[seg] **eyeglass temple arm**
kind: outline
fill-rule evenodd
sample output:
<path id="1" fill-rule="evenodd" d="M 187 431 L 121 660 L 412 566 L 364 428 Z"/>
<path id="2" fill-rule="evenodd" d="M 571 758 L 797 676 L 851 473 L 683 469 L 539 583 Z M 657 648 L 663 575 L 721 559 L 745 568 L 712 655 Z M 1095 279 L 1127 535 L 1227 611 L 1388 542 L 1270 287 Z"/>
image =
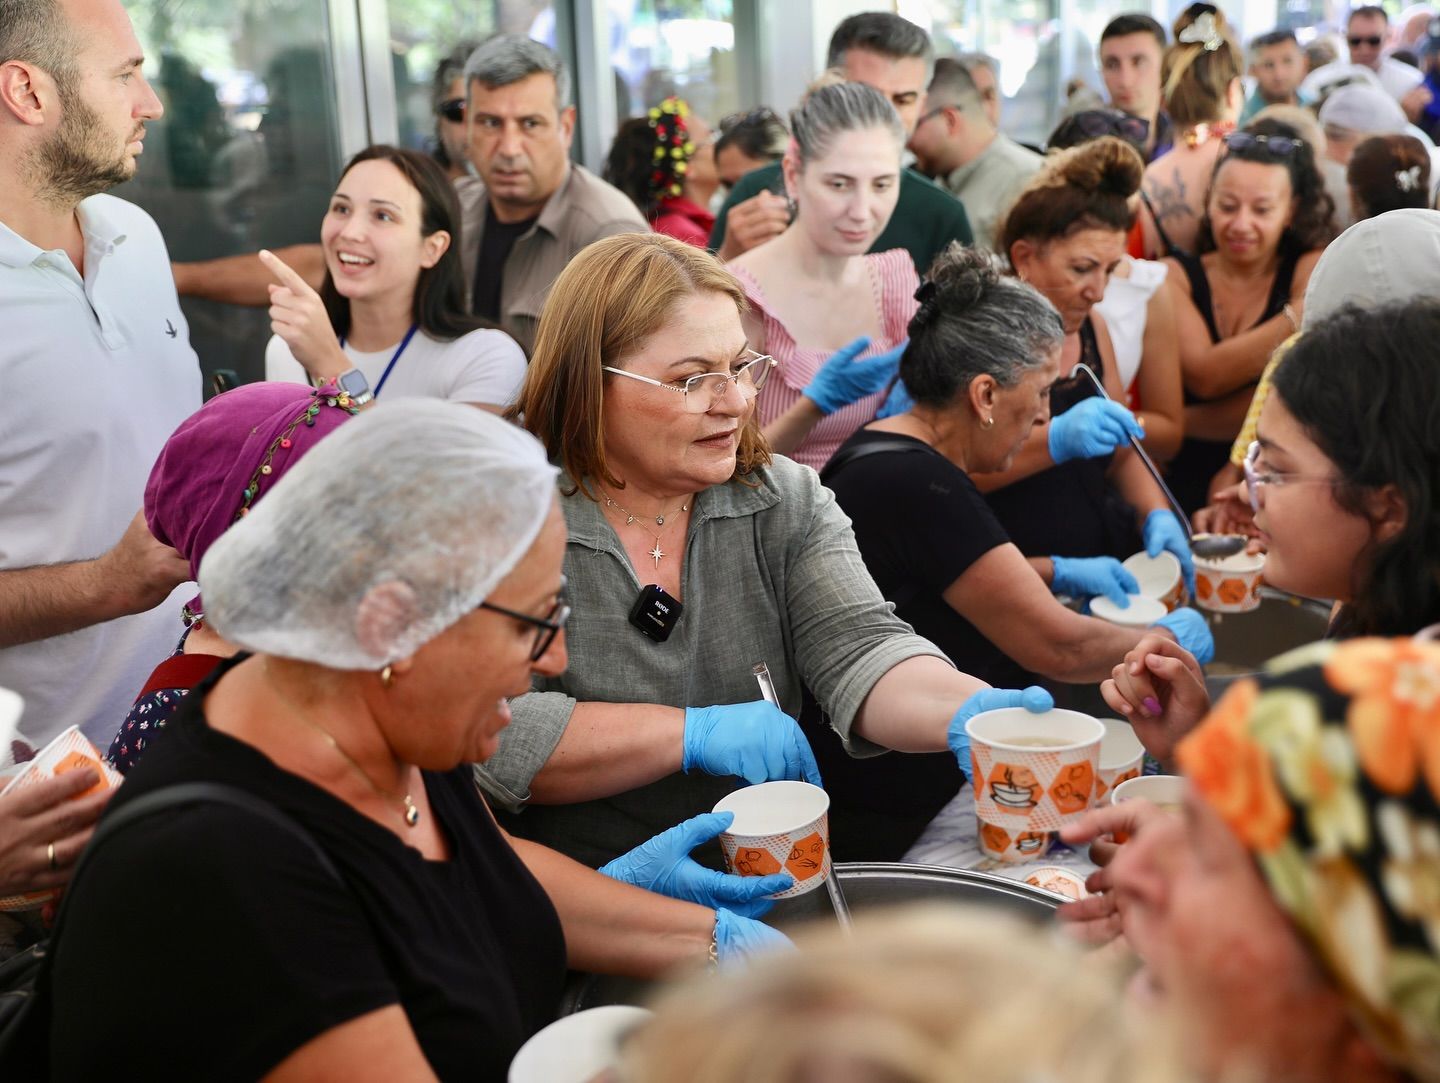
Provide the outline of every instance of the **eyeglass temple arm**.
<path id="1" fill-rule="evenodd" d="M 1138 439 L 1131 434 L 1129 441 L 1145 467 L 1157 484 L 1179 520 L 1186 534 L 1187 540 L 1194 537 L 1193 526 L 1173 493 L 1163 479 L 1158 469 Z M 1075 365 L 1075 371 L 1082 371 L 1089 379 L 1097 391 L 1103 398 L 1113 401 L 1097 376 L 1087 364 L 1080 362 Z"/>

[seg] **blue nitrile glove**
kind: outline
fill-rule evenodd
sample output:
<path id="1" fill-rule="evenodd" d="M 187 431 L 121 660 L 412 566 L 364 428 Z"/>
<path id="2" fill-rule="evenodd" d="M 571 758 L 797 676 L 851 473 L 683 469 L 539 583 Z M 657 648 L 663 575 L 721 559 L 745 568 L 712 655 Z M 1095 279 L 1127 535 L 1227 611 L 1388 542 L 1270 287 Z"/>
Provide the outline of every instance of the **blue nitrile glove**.
<path id="1" fill-rule="evenodd" d="M 1147 554 L 1152 557 L 1158 556 L 1162 550 L 1171 552 L 1180 562 L 1187 589 L 1193 597 L 1195 589 L 1195 572 L 1189 540 L 1177 516 L 1170 509 L 1155 509 L 1146 517 L 1143 528 L 1143 538 Z"/>
<path id="2" fill-rule="evenodd" d="M 717 908 L 716 913 L 715 937 L 718 960 L 723 964 L 741 962 L 747 958 L 779 951 L 795 950 L 793 944 L 786 935 L 758 921 L 738 915 L 725 908 Z"/>
<path id="3" fill-rule="evenodd" d="M 964 725 L 974 716 L 987 711 L 1005 708 L 1022 707 L 1034 713 L 1043 713 L 1054 708 L 1053 696 L 1041 686 L 1030 686 L 1022 690 L 987 688 L 972 694 L 954 714 L 948 728 L 948 743 L 959 764 L 962 774 L 969 781 L 971 773 L 970 739 Z"/>
<path id="4" fill-rule="evenodd" d="M 822 413 L 828 415 L 884 388 L 896 375 L 900 358 L 908 344 L 908 339 L 887 352 L 861 360 L 855 360 L 870 344 L 869 338 L 862 336 L 836 351 L 823 365 L 803 391 L 803 395 L 812 400 Z"/>
<path id="5" fill-rule="evenodd" d="M 1145 432 L 1132 413 L 1121 404 L 1097 397 L 1090 397 L 1051 420 L 1048 441 L 1048 450 L 1053 461 L 1057 464 L 1076 459 L 1100 457 L 1128 444 L 1129 435 L 1142 438 Z"/>
<path id="6" fill-rule="evenodd" d="M 1133 575 L 1118 561 L 1111 557 L 1071 558 L 1052 556 L 1053 574 L 1052 589 L 1054 593 L 1087 599 L 1102 594 L 1121 608 L 1129 608 L 1129 594 L 1139 594 L 1139 584 Z"/>
<path id="7" fill-rule="evenodd" d="M 683 741 L 682 769 L 687 772 L 698 769 L 712 775 L 741 777 L 753 784 L 771 780 L 803 780 L 818 786 L 822 784 L 816 761 L 807 740 L 795 721 L 776 707 L 763 700 L 748 703 L 686 708 Z"/>
<path id="8" fill-rule="evenodd" d="M 1193 655 L 1202 666 L 1214 660 L 1215 648 L 1213 637 L 1208 624 L 1204 617 L 1194 609 L 1182 606 L 1155 622 L 1155 626 L 1166 628 L 1174 634 L 1179 645 Z"/>
<path id="9" fill-rule="evenodd" d="M 760 917 L 772 907 L 774 901 L 766 896 L 788 889 L 795 881 L 787 872 L 751 878 L 723 873 L 700 865 L 689 855 L 694 848 L 715 838 L 733 822 L 733 813 L 727 811 L 697 815 L 664 832 L 606 864 L 599 871 L 609 877 L 671 897 L 713 908 L 726 907 L 744 917 Z"/>
<path id="10" fill-rule="evenodd" d="M 902 380 L 895 383 L 886 399 L 877 413 L 877 419 L 883 419 L 908 412 L 915 406 L 914 401 Z"/>

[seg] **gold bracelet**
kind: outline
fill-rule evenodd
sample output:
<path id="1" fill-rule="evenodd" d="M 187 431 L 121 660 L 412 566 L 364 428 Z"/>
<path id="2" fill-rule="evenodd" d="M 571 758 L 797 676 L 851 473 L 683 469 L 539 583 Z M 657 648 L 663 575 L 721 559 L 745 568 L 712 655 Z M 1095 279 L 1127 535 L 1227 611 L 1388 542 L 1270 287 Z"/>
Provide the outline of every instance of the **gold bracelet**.
<path id="1" fill-rule="evenodd" d="M 712 929 L 712 935 L 708 950 L 708 963 L 711 968 L 717 968 L 719 963 L 718 948 L 718 936 L 719 914 L 717 910 L 715 924 Z"/>

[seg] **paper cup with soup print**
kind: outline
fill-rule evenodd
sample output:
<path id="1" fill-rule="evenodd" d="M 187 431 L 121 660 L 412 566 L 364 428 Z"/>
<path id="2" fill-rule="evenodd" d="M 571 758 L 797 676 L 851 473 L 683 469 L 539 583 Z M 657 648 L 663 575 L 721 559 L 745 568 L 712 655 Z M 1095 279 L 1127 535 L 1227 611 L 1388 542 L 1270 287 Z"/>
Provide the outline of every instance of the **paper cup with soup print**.
<path id="1" fill-rule="evenodd" d="M 1264 554 L 1250 554 L 1242 552 L 1225 558 L 1208 560 L 1195 557 L 1196 602 L 1205 609 L 1222 613 L 1238 613 L 1253 610 L 1261 604 L 1260 590 L 1265 560 Z"/>
<path id="2" fill-rule="evenodd" d="M 828 796 L 823 789 L 801 781 L 772 781 L 744 788 L 727 795 L 714 806 L 713 812 L 731 812 L 735 816 L 730 828 L 719 836 L 728 870 L 740 876 L 757 876 L 785 872 L 794 877 L 794 886 L 771 897 L 779 899 L 805 894 L 821 885 L 831 866 L 828 832 Z"/>
<path id="3" fill-rule="evenodd" d="M 1085 878 L 1070 869 L 1059 866 L 1044 866 L 1028 874 L 1023 882 L 1074 901 L 1085 898 L 1090 894 L 1085 885 Z"/>
<path id="4" fill-rule="evenodd" d="M 1105 728 L 1105 735 L 1101 743 L 1099 762 L 1094 800 L 1096 804 L 1103 802 L 1115 787 L 1142 774 L 1145 749 L 1128 722 L 1116 719 L 1101 719 L 1101 723 Z"/>
<path id="5" fill-rule="evenodd" d="M 1110 799 L 1112 804 L 1119 805 L 1129 800 L 1142 799 L 1149 801 L 1163 811 L 1177 815 L 1181 810 L 1189 784 L 1183 776 L 1171 775 L 1150 775 L 1138 777 L 1116 785 L 1112 791 Z M 1128 842 L 1129 832 L 1118 830 L 1113 833 L 1114 840 L 1118 843 Z"/>
<path id="6" fill-rule="evenodd" d="M 1123 565 L 1137 580 L 1140 595 L 1157 600 L 1165 606 L 1167 611 L 1172 611 L 1183 603 L 1185 592 L 1185 585 L 1180 562 L 1171 552 L 1163 551 L 1153 558 L 1144 552 L 1136 553 L 1124 561 Z"/>
<path id="7" fill-rule="evenodd" d="M 986 855 L 1007 862 L 1031 861 L 1048 851 L 1060 827 L 1080 817 L 1093 801 L 1104 728 L 1098 720 L 1075 711 L 1062 710 L 1034 713 L 1017 707 L 979 713 L 965 724 L 971 743 L 971 762 L 981 849 Z"/>

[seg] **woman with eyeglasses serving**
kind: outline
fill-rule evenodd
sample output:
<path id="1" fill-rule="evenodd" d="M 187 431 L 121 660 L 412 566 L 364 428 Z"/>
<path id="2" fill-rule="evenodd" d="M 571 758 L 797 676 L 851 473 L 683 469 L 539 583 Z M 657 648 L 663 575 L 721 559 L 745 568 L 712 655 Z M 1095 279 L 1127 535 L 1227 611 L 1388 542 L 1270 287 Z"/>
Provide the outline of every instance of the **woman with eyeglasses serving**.
<path id="1" fill-rule="evenodd" d="M 1433 494 L 1440 477 L 1440 373 L 1433 364 L 1433 347 L 1440 333 L 1440 302 L 1421 296 L 1404 303 L 1345 308 L 1303 331 L 1278 365 L 1244 466 L 1257 534 L 1267 551 L 1265 578 L 1271 586 L 1300 595 L 1339 601 L 1330 634 L 1343 637 L 1412 635 L 1440 620 L 1440 526 L 1435 519 Z M 1163 763 L 1177 740 L 1201 719 L 1210 705 L 1199 668 L 1189 654 L 1153 635 L 1141 641 L 1101 688 L 1109 704 L 1134 722 L 1137 734 Z"/>
<path id="2" fill-rule="evenodd" d="M 740 784 L 787 778 L 820 782 L 812 752 L 795 722 L 805 687 L 814 694 L 852 754 L 946 750 L 968 716 L 985 704 L 1048 706 L 1046 693 L 995 690 L 961 672 L 895 616 L 863 565 L 848 521 L 812 470 L 770 453 L 756 419 L 756 396 L 773 376 L 774 360 L 749 350 L 741 317 L 747 303 L 740 283 L 709 253 L 660 234 L 626 234 L 589 245 L 558 276 L 541 318 L 537 343 L 516 413 L 562 469 L 560 492 L 568 533 L 564 568 L 574 611 L 569 626 L 570 665 L 564 674 L 539 674 L 532 693 L 511 701 L 513 721 L 496 756 L 477 769 L 481 784 L 498 803 L 521 814 L 501 818 L 512 831 L 597 866 L 663 827 L 709 808 Z M 762 700 L 753 668 L 768 665 L 779 706 Z"/>
<path id="3" fill-rule="evenodd" d="M 459 404 L 409 399 L 358 415 L 326 436 L 204 554 L 199 577 L 213 631 L 237 651 L 200 683 L 109 805 L 109 816 L 183 783 L 223 784 L 241 803 L 198 798 L 117 829 L 87 850 L 49 954 L 49 1079 L 104 1077 L 119 1057 L 135 1078 L 499 1080 L 521 1042 L 555 1016 L 568 966 L 653 979 L 672 966 L 743 953 L 782 937 L 739 913 L 742 897 L 784 889 L 789 875 L 744 879 L 703 871 L 686 857 L 698 825 L 682 825 L 598 874 L 546 848 L 503 835 L 476 789 L 469 764 L 489 758 L 512 715 L 505 700 L 526 690 L 533 675 L 556 676 L 566 667 L 565 528 L 555 493 L 556 471 L 532 437 L 497 418 Z M 136 1042 L 129 1003 L 166 1021 L 165 1041 Z M 738 892 L 729 905 L 714 898 L 727 884 Z M 707 816 L 699 824 L 717 830 L 729 821 Z"/>
<path id="4" fill-rule="evenodd" d="M 1274 120 L 1259 120 L 1243 131 L 1229 135 L 1210 182 L 1198 256 L 1179 254 L 1169 261 L 1168 285 L 1175 305 L 1185 397 L 1185 442 L 1169 467 L 1170 485 L 1187 512 L 1206 506 L 1215 476 L 1226 466 L 1232 441 L 1240 430 L 1254 389 L 1273 351 L 1299 328 L 1307 283 L 1324 246 L 1331 238 L 1333 203 L 1315 164 L 1313 152 L 1293 128 Z"/>

